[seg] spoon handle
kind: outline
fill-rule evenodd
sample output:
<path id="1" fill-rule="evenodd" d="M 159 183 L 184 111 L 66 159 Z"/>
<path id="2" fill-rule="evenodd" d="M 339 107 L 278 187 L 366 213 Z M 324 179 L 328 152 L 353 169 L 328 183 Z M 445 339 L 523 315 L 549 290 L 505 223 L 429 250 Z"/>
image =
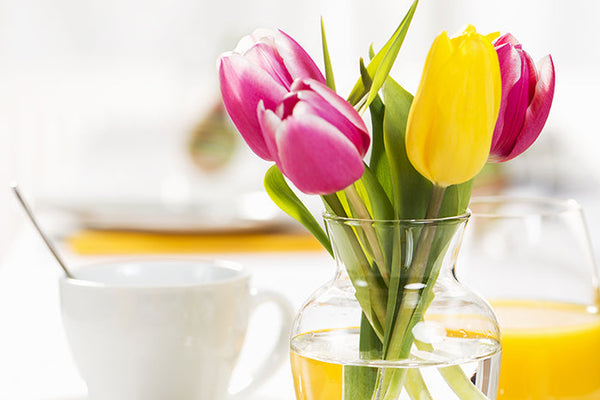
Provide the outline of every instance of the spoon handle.
<path id="1" fill-rule="evenodd" d="M 64 271 L 68 278 L 73 278 L 73 275 L 69 271 L 62 259 L 51 242 L 41 229 L 30 208 L 20 192 L 17 183 L 12 183 L 11 187 L 21 205 L 39 234 L 57 261 Z"/>

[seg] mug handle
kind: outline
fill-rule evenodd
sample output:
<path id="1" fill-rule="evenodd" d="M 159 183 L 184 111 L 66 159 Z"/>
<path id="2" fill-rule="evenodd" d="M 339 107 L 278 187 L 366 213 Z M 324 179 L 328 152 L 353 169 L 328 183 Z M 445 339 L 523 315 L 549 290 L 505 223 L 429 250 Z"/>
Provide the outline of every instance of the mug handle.
<path id="1" fill-rule="evenodd" d="M 252 303 L 251 307 L 252 313 L 260 305 L 266 303 L 274 303 L 278 308 L 281 319 L 281 325 L 279 337 L 274 347 L 271 352 L 258 367 L 251 371 L 249 383 L 234 393 L 229 393 L 230 399 L 233 400 L 244 398 L 253 392 L 263 384 L 276 372 L 276 368 L 284 361 L 289 352 L 289 337 L 293 318 L 295 313 L 289 300 L 279 293 L 268 290 L 259 290 L 253 289 L 251 292 Z"/>

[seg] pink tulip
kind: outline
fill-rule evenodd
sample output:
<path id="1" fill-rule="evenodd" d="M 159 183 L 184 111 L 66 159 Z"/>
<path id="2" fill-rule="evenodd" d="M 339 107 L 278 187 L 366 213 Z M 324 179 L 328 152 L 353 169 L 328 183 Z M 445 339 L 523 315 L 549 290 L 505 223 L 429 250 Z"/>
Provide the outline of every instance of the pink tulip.
<path id="1" fill-rule="evenodd" d="M 368 131 L 361 117 L 351 105 L 321 82 L 310 79 L 298 79 L 293 82 L 290 92 L 274 111 L 267 108 L 266 103 L 261 101 L 258 106 L 258 118 L 264 137 L 265 148 L 268 153 L 268 159 L 273 159 L 284 175 L 288 177 L 300 191 L 309 194 L 329 194 L 343 189 L 361 177 L 364 171 L 363 159 L 370 143 Z"/>
<path id="2" fill-rule="evenodd" d="M 502 96 L 499 114 L 493 136 L 489 161 L 494 162 L 502 162 L 507 161 L 519 155 L 532 145 L 539 135 L 547 119 L 553 99 L 555 83 L 555 75 L 553 62 L 550 55 L 543 58 L 535 65 L 528 53 L 523 50 L 521 45 L 511 34 L 505 34 L 496 40 L 494 44 L 499 58 L 502 82 Z"/>
<path id="3" fill-rule="evenodd" d="M 302 47 L 293 39 L 282 31 L 256 30 L 253 34 L 242 38 L 234 51 L 221 55 L 219 59 L 219 76 L 223 101 L 227 111 L 239 131 L 251 149 L 260 157 L 267 160 L 273 160 L 261 133 L 257 117 L 257 105 L 261 100 L 265 109 L 274 110 L 289 91 L 293 81 L 297 78 L 311 78 L 325 83 L 324 77 L 314 62 Z"/>

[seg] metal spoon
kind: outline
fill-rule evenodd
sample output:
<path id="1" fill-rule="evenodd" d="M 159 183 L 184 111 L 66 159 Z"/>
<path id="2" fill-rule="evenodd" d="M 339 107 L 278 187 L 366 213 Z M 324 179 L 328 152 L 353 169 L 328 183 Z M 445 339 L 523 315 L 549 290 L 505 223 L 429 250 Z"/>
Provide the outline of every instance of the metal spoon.
<path id="1" fill-rule="evenodd" d="M 68 278 L 74 278 L 70 272 L 55 248 L 48 238 L 41 229 L 29 206 L 28 205 L 20 192 L 16 183 L 12 183 L 11 187 L 21 205 L 25 211 L 29 218 L 32 223 L 55 258 L 64 271 Z"/>

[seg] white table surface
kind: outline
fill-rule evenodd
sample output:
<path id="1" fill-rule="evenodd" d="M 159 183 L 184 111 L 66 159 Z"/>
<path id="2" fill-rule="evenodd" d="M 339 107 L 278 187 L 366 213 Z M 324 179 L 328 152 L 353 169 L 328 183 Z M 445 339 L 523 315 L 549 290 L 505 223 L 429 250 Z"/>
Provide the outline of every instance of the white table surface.
<path id="1" fill-rule="evenodd" d="M 86 387 L 77 372 L 71 358 L 61 324 L 57 281 L 62 271 L 31 227 L 25 226 L 15 238 L 13 245 L 3 257 L 0 266 L 0 350 L 0 400 L 86 400 Z M 333 260 L 324 252 L 287 253 L 201 254 L 200 258 L 221 258 L 241 263 L 253 273 L 253 286 L 278 291 L 285 295 L 297 311 L 313 290 L 333 277 L 335 269 Z M 250 369 L 256 359 L 269 350 L 278 326 L 271 321 L 274 310 L 267 306 L 257 311 L 249 326 L 245 346 L 232 379 L 232 386 L 241 385 L 248 376 L 243 373 Z M 272 378 L 248 400 L 294 400 L 294 393 L 289 361 L 276 368 Z M 65 259 L 73 267 L 106 258 L 77 256 L 63 248 Z M 263 330 L 268 326 L 273 328 L 270 333 Z M 188 259 L 195 256 L 186 255 L 181 257 Z"/>

